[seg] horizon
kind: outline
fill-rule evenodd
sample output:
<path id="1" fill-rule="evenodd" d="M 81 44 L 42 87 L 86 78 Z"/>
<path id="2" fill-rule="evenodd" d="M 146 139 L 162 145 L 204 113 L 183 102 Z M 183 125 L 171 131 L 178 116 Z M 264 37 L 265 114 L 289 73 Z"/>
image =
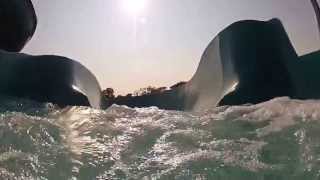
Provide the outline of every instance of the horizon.
<path id="1" fill-rule="evenodd" d="M 303 55 L 319 49 L 319 38 L 313 9 L 309 1 L 289 0 L 279 2 L 275 0 L 263 1 L 246 0 L 241 2 L 236 1 L 232 3 L 221 0 L 200 0 L 195 3 L 191 0 L 160 0 L 111 0 L 107 1 L 97 0 L 79 2 L 74 0 L 66 1 L 61 0 L 49 1 L 32 0 L 38 17 L 38 26 L 34 36 L 22 52 L 36 55 L 45 54 L 52 54 L 65 56 L 80 62 L 91 70 L 96 76 L 103 90 L 109 87 L 114 89 L 116 94 L 124 95 L 149 85 L 159 87 L 164 86 L 168 87 L 180 81 L 187 81 L 192 77 L 196 70 L 202 54 L 209 43 L 219 32 L 232 23 L 243 19 L 267 20 L 278 17 L 282 22 L 298 54 Z"/>

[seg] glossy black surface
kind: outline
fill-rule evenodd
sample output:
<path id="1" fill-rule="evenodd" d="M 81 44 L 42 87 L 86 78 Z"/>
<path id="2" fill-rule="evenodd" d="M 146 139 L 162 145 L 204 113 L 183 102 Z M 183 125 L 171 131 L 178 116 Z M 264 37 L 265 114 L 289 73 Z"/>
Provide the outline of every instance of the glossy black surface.
<path id="1" fill-rule="evenodd" d="M 37 18 L 31 0 L 0 0 L 0 48 L 7 51 L 16 52 L 20 51 L 31 38 L 35 31 L 37 24 Z"/>

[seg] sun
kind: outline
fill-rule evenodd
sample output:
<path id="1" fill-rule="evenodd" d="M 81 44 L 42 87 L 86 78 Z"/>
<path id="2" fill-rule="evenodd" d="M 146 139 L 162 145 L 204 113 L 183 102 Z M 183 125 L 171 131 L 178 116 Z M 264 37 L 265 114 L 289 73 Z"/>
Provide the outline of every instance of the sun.
<path id="1" fill-rule="evenodd" d="M 146 0 L 125 0 L 123 1 L 124 7 L 128 12 L 136 15 L 140 13 L 142 13 L 145 8 L 146 4 Z"/>

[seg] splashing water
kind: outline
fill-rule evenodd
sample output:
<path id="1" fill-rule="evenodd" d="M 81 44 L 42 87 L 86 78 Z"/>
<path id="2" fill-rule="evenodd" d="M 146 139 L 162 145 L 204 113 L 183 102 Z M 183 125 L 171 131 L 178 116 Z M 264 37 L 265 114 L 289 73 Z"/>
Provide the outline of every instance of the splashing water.
<path id="1" fill-rule="evenodd" d="M 84 107 L 71 107 L 60 109 L 51 104 L 41 104 L 24 100 L 6 98 L 0 106 L 0 179 L 138 179 L 182 179 L 194 179 L 198 180 L 217 179 L 320 179 L 320 124 L 320 101 L 309 100 L 305 101 L 293 100 L 286 98 L 279 98 L 257 105 L 252 105 L 221 107 L 197 113 L 161 110 L 155 107 L 136 109 L 115 105 L 106 110 L 100 110 Z"/>

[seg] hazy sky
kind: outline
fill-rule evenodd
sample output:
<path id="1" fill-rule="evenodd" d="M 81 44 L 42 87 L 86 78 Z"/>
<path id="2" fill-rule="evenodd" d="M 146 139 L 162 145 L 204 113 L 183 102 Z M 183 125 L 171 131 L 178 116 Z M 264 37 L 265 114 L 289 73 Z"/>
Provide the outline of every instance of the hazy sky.
<path id="1" fill-rule="evenodd" d="M 303 54 L 316 50 L 320 45 L 320 40 L 317 33 L 316 24 L 310 0 L 145 0 L 144 8 L 135 9 L 135 0 L 32 0 L 38 17 L 38 25 L 35 35 L 23 51 L 32 54 L 55 54 L 69 57 L 80 62 L 89 68 L 97 77 L 102 87 L 113 87 L 117 93 L 124 94 L 149 85 L 160 86 L 169 86 L 180 80 L 189 80 L 192 76 L 196 69 L 203 51 L 216 34 L 228 25 L 238 20 L 249 19 L 267 20 L 274 17 L 281 19 L 298 53 Z"/>

